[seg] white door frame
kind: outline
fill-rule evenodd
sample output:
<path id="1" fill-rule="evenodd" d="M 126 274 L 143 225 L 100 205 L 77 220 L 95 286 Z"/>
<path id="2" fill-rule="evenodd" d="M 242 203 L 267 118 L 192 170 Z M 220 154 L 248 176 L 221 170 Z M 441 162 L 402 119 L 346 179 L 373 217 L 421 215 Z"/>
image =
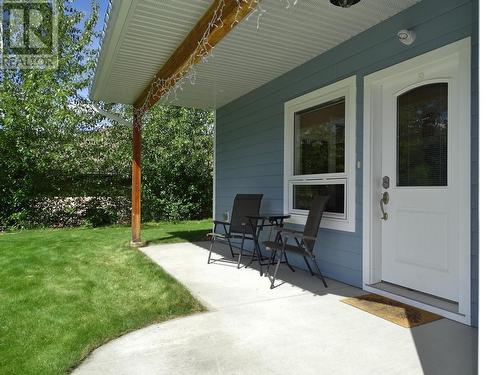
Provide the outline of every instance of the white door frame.
<path id="1" fill-rule="evenodd" d="M 470 232 L 470 123 L 471 73 L 470 38 L 466 38 L 374 73 L 364 77 L 364 134 L 363 161 L 364 165 L 363 178 L 363 290 L 380 294 L 402 302 L 434 312 L 448 318 L 470 325 L 471 320 Z M 381 139 L 375 138 L 381 133 L 371 130 L 381 122 L 381 99 L 382 89 L 381 82 L 395 75 L 402 74 L 417 74 L 422 83 L 426 81 L 425 76 L 418 71 L 426 65 L 441 59 L 449 59 L 451 55 L 456 56 L 459 66 L 459 81 L 455 87 L 466 95 L 460 95 L 460 106 L 458 115 L 465 125 L 460 131 L 460 149 L 459 162 L 463 166 L 459 193 L 461 204 L 459 209 L 460 223 L 457 233 L 460 243 L 465 244 L 461 249 L 459 256 L 459 313 L 451 312 L 378 289 L 369 286 L 381 281 L 381 228 L 380 209 L 377 202 L 380 198 L 381 158 L 380 147 L 375 146 L 381 143 Z"/>

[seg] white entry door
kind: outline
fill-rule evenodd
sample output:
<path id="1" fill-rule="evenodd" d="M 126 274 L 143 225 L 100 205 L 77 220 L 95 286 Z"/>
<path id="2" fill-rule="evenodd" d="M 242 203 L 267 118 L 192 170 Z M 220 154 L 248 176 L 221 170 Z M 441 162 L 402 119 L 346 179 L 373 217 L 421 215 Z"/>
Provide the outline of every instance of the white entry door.
<path id="1" fill-rule="evenodd" d="M 381 280 L 454 301 L 460 301 L 460 271 L 459 258 L 467 244 L 461 242 L 460 232 L 469 230 L 463 219 L 464 212 L 469 212 L 468 202 L 461 199 L 464 184 L 469 184 L 468 167 L 464 167 L 464 162 L 469 163 L 464 157 L 464 142 L 469 142 L 469 134 L 463 132 L 468 128 L 468 119 L 460 115 L 461 102 L 470 96 L 460 84 L 459 55 L 451 55 L 393 75 L 384 80 L 380 87 L 381 124 L 380 144 L 379 197 L 381 228 Z"/>

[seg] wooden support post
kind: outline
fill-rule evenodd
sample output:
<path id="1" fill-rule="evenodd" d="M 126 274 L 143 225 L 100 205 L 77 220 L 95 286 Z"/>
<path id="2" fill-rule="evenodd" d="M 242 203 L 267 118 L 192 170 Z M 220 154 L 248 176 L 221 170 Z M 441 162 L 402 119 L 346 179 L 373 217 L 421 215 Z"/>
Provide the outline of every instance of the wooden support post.
<path id="1" fill-rule="evenodd" d="M 141 120 L 142 120 L 137 110 L 134 107 L 133 122 L 133 149 L 132 172 L 132 211 L 131 220 L 132 240 L 132 244 L 139 247 L 141 244 Z"/>

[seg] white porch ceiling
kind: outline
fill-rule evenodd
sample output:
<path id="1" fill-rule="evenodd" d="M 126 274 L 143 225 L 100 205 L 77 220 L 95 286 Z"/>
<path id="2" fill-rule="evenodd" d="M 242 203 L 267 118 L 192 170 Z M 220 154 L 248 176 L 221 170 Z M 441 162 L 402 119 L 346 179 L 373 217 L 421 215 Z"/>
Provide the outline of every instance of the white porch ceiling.
<path id="1" fill-rule="evenodd" d="M 238 26 L 216 46 L 213 52 L 214 56 L 207 63 L 196 65 L 197 78 L 195 86 L 187 83 L 175 104 L 201 108 L 218 108 L 334 47 L 367 29 L 415 4 L 421 0 L 364 0 L 351 8 L 343 9 L 332 6 L 328 0 L 299 0 L 298 6 L 288 9 L 284 6 L 285 0 L 263 0 L 262 4 L 266 12 L 261 19 L 259 29 L 257 29 L 257 15 L 253 14 Z M 110 15 L 91 94 L 92 99 L 118 103 L 132 104 L 211 4 L 212 0 L 114 0 Z"/>

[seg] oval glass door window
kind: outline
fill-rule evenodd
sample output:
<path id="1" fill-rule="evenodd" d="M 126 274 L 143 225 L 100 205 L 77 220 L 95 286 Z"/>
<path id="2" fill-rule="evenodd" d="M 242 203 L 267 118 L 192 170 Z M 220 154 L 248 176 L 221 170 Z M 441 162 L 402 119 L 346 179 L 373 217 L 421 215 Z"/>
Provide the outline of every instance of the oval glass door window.
<path id="1" fill-rule="evenodd" d="M 435 83 L 418 87 L 400 95 L 397 99 L 398 120 L 397 127 L 397 186 L 405 187 L 410 186 L 447 186 L 448 181 L 448 83 Z"/>

